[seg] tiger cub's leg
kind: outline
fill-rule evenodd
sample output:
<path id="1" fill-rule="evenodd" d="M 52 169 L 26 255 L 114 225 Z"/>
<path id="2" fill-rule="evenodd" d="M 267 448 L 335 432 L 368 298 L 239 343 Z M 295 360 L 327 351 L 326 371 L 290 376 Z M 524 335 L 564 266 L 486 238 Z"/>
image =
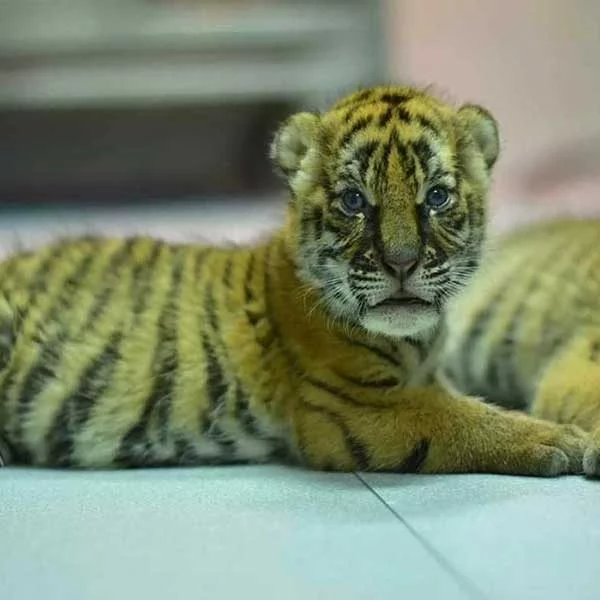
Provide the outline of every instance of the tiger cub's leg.
<path id="1" fill-rule="evenodd" d="M 583 465 L 585 474 L 591 477 L 600 477 L 600 332 L 578 334 L 548 365 L 538 385 L 531 407 L 531 415 L 561 423 L 577 425 L 592 434 L 584 458 Z"/>
<path id="2" fill-rule="evenodd" d="M 589 438 L 581 429 L 538 420 L 521 413 L 503 411 L 474 399 L 451 396 L 446 392 L 434 387 L 397 390 L 389 398 L 390 404 L 377 407 L 375 398 L 353 398 L 325 386 L 305 390 L 291 418 L 297 452 L 306 463 L 319 469 L 440 473 L 479 472 L 547 476 L 582 472 L 582 457 Z"/>

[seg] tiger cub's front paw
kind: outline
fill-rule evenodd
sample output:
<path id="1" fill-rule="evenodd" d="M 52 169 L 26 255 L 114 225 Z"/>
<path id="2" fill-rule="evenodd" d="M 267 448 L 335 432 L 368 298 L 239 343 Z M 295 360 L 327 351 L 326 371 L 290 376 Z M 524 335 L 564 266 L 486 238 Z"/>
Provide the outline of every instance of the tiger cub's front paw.
<path id="1" fill-rule="evenodd" d="M 564 474 L 581 474 L 584 469 L 584 453 L 590 442 L 590 435 L 574 425 L 562 425 L 524 417 L 517 428 L 520 432 L 514 456 L 518 468 L 522 469 L 523 474 L 552 477 Z"/>
<path id="2" fill-rule="evenodd" d="M 583 470 L 585 475 L 590 478 L 600 478 L 600 428 L 597 428 L 592 434 L 585 450 L 583 461 Z"/>

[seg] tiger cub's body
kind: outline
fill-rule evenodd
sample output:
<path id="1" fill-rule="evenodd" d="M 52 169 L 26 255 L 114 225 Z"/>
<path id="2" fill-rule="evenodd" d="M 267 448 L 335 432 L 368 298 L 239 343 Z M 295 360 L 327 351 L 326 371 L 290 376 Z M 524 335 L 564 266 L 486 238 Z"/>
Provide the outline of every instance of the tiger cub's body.
<path id="1" fill-rule="evenodd" d="M 2 311 L 2 425 L 18 459 L 37 464 L 97 466 L 224 463 L 244 461 L 261 462 L 289 451 L 290 425 L 302 385 L 335 386 L 360 395 L 363 386 L 382 392 L 404 384 L 408 372 L 416 372 L 426 347 L 419 342 L 349 339 L 344 332 L 332 330 L 318 313 L 306 320 L 307 302 L 281 236 L 254 248 L 225 249 L 170 244 L 147 238 L 72 240 L 12 259 L 0 267 L 4 296 Z M 328 363 L 344 363 L 332 378 Z"/>
<path id="2" fill-rule="evenodd" d="M 460 289 L 477 266 L 484 237 L 487 191 L 499 144 L 495 122 L 483 108 L 467 105 L 457 109 L 420 90 L 400 86 L 364 89 L 343 99 L 325 113 L 298 113 L 283 124 L 274 141 L 271 154 L 291 190 L 285 225 L 268 239 L 247 247 L 225 248 L 170 244 L 145 238 L 71 240 L 13 256 L 0 266 L 0 442 L 16 462 L 52 466 L 101 467 L 259 462 L 281 457 L 317 468 L 440 472 L 481 471 L 551 475 L 579 471 L 587 436 L 578 428 L 564 427 L 497 410 L 472 399 L 455 397 L 431 382 L 433 351 L 446 300 Z"/>
<path id="3" fill-rule="evenodd" d="M 586 471 L 600 475 L 600 289 L 600 220 L 562 219 L 524 228 L 497 242 L 478 274 L 452 304 L 448 320 L 448 334 L 442 362 L 442 374 L 464 393 L 478 395 L 501 406 L 526 410 L 539 417 L 563 423 L 573 423 L 594 433 L 596 441 L 585 457 Z"/>

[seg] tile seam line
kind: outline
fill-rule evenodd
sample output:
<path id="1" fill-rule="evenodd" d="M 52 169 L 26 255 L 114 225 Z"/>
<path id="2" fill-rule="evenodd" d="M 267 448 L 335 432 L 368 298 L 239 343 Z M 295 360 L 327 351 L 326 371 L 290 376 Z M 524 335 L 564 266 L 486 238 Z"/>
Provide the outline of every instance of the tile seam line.
<path id="1" fill-rule="evenodd" d="M 468 577 L 460 572 L 440 551 L 421 534 L 385 500 L 383 496 L 364 479 L 360 473 L 354 471 L 354 474 L 364 487 L 372 493 L 376 498 L 409 532 L 432 557 L 443 570 L 456 580 L 460 587 L 473 600 L 490 600 L 488 596 Z"/>

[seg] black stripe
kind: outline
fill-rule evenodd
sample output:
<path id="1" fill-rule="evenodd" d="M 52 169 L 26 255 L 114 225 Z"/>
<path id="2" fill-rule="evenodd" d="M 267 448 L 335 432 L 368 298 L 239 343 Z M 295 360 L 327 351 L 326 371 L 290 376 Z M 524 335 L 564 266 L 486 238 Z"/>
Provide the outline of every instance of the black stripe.
<path id="1" fill-rule="evenodd" d="M 46 466 L 67 467 L 72 465 L 72 456 L 74 445 L 72 426 L 72 408 L 70 402 L 64 402 L 61 409 L 55 418 L 51 427 L 45 437 L 46 451 L 45 462 Z"/>
<path id="2" fill-rule="evenodd" d="M 406 145 L 400 139 L 398 135 L 392 136 L 394 147 L 395 148 L 399 158 L 399 161 L 407 177 L 411 177 L 414 173 L 414 162 L 412 158 Z"/>
<path id="3" fill-rule="evenodd" d="M 15 319 L 9 317 L 2 320 L 0 324 L 0 370 L 3 370 L 8 365 L 16 339 L 16 334 Z"/>
<path id="4" fill-rule="evenodd" d="M 272 344 L 277 340 L 279 341 L 283 351 L 285 352 L 277 324 L 274 321 L 270 302 L 272 293 L 271 286 L 270 270 L 271 264 L 271 253 L 275 245 L 270 245 L 266 250 L 263 263 L 263 288 L 265 307 L 265 312 L 264 317 L 269 326 L 268 331 L 260 337 L 257 336 L 257 342 L 261 345 L 264 355 L 270 350 Z"/>
<path id="5" fill-rule="evenodd" d="M 370 236 L 370 240 L 381 262 L 385 261 L 386 253 L 382 235 L 382 229 L 383 221 L 379 216 L 379 208 L 377 205 L 372 212 L 369 230 Z"/>
<path id="6" fill-rule="evenodd" d="M 384 112 L 380 114 L 378 121 L 378 123 L 380 127 L 384 127 L 388 125 L 388 124 L 391 120 L 394 112 L 392 107 L 388 107 Z"/>
<path id="7" fill-rule="evenodd" d="M 117 362 L 120 358 L 119 348 L 123 335 L 121 331 L 115 331 L 100 353 L 93 359 L 82 373 L 74 390 L 68 397 L 63 400 L 62 406 L 46 435 L 47 456 L 46 461 L 48 465 L 59 466 L 68 466 L 73 464 L 74 437 L 83 427 L 87 422 L 92 409 L 101 398 L 110 384 Z"/>
<path id="8" fill-rule="evenodd" d="M 372 99 L 375 95 L 375 90 L 372 88 L 367 88 L 353 94 L 349 97 L 341 100 L 333 106 L 333 110 L 338 110 L 344 108 L 349 108 L 349 107 L 363 103 L 367 103 L 367 101 Z"/>
<path id="9" fill-rule="evenodd" d="M 75 424 L 79 427 L 83 426 L 88 420 L 96 399 L 100 397 L 109 386 L 118 362 L 121 358 L 120 346 L 123 339 L 123 333 L 120 329 L 113 332 L 100 353 L 90 364 L 83 373 L 74 392 L 71 397 L 75 404 Z"/>
<path id="10" fill-rule="evenodd" d="M 288 444 L 278 437 L 272 435 L 266 434 L 260 428 L 256 418 L 252 413 L 248 396 L 238 380 L 235 384 L 235 402 L 233 416 L 246 434 L 269 444 L 269 457 L 274 460 L 285 461 L 290 460 Z"/>
<path id="11" fill-rule="evenodd" d="M 353 157 L 358 163 L 358 167 L 360 172 L 364 177 L 368 171 L 374 154 L 381 142 L 377 141 L 371 140 L 356 148 Z"/>
<path id="12" fill-rule="evenodd" d="M 353 460 L 353 466 L 354 470 L 363 471 L 369 471 L 371 463 L 371 458 L 367 448 L 362 442 L 353 435 L 348 426 L 340 415 L 322 406 L 317 406 L 303 399 L 302 403 L 308 410 L 319 413 L 325 417 L 337 427 L 342 435 L 345 445 Z M 300 448 L 301 453 L 305 455 L 307 448 Z"/>
<path id="13" fill-rule="evenodd" d="M 151 442 L 146 438 L 148 424 L 149 424 L 153 408 L 152 403 L 146 402 L 142 414 L 134 426 L 132 426 L 122 438 L 115 463 L 126 466 L 150 464 L 151 460 Z"/>
<path id="14" fill-rule="evenodd" d="M 216 350 L 209 341 L 207 336 L 203 335 L 202 343 L 205 360 L 206 386 L 206 395 L 209 400 L 209 406 L 203 413 L 201 417 L 201 431 L 203 435 L 208 437 L 219 444 L 222 451 L 225 455 L 233 454 L 235 450 L 235 441 L 228 436 L 217 423 L 218 413 L 219 407 L 226 401 L 226 397 L 229 390 L 229 385 L 222 367 L 217 356 Z"/>
<path id="15" fill-rule="evenodd" d="M 87 331 L 98 319 L 107 307 L 119 280 L 119 273 L 121 269 L 129 260 L 134 246 L 136 242 L 135 238 L 130 238 L 125 241 L 123 246 L 112 256 L 108 264 L 99 278 L 99 283 L 104 286 L 95 290 L 96 298 L 85 320 L 82 331 Z"/>
<path id="16" fill-rule="evenodd" d="M 600 339 L 597 339 L 593 341 L 591 345 L 590 350 L 589 360 L 593 362 L 598 362 L 600 359 Z"/>
<path id="17" fill-rule="evenodd" d="M 231 255 L 227 255 L 225 265 L 223 271 L 223 283 L 226 288 L 229 288 L 231 285 L 231 277 L 233 262 Z"/>
<path id="18" fill-rule="evenodd" d="M 300 241 L 311 241 L 311 230 L 312 220 L 309 215 L 302 213 L 300 217 L 300 233 L 299 237 Z"/>
<path id="19" fill-rule="evenodd" d="M 447 170 L 443 167 L 437 164 L 430 173 L 429 175 L 431 182 L 436 182 L 443 179 L 452 176 L 454 174 Z M 457 190 L 454 188 L 449 188 L 442 184 L 449 192 L 454 192 Z M 467 196 L 465 196 L 465 200 L 467 200 Z"/>
<path id="20" fill-rule="evenodd" d="M 213 290 L 212 286 L 207 286 L 204 292 L 205 295 L 204 308 L 205 313 L 208 319 L 209 324 L 213 331 L 217 331 L 219 327 L 216 308 L 215 301 L 213 294 Z"/>
<path id="21" fill-rule="evenodd" d="M 380 97 L 380 101 L 395 106 L 401 105 L 409 100 L 414 97 L 414 94 L 407 92 L 408 93 L 390 92 L 386 92 Z"/>
<path id="22" fill-rule="evenodd" d="M 224 372 L 217 357 L 216 350 L 210 342 L 207 335 L 203 335 L 202 340 L 202 346 L 204 351 L 206 380 L 206 390 L 209 401 L 209 407 L 211 411 L 215 410 L 225 398 L 229 388 Z"/>
<path id="23" fill-rule="evenodd" d="M 368 407 L 374 410 L 382 410 L 389 407 L 362 402 L 351 396 L 342 390 L 330 384 L 308 375 L 305 377 L 305 381 L 311 385 L 337 398 L 341 401 L 349 405 L 363 408 Z"/>
<path id="24" fill-rule="evenodd" d="M 172 256 L 175 263 L 172 272 L 169 294 L 169 298 L 162 311 L 159 324 L 157 347 L 153 371 L 156 375 L 151 393 L 147 401 L 156 407 L 157 420 L 159 425 L 161 442 L 165 443 L 168 437 L 171 409 L 174 398 L 176 378 L 179 367 L 178 329 L 181 288 L 185 260 L 185 256 L 183 254 Z"/>
<path id="25" fill-rule="evenodd" d="M 198 282 L 201 276 L 203 268 L 207 258 L 210 254 L 210 248 L 201 248 L 196 252 L 194 259 L 194 277 L 196 282 Z"/>
<path id="26" fill-rule="evenodd" d="M 148 304 L 148 301 L 151 296 L 152 282 L 154 271 L 162 250 L 165 244 L 155 239 L 151 253 L 146 262 L 136 264 L 133 270 L 132 277 L 134 286 L 133 293 L 133 312 L 137 318 L 144 312 Z"/>
<path id="27" fill-rule="evenodd" d="M 459 354 L 457 363 L 448 368 L 452 379 L 457 379 L 460 383 L 460 387 L 472 394 L 487 395 L 485 390 L 480 389 L 480 384 L 479 380 L 473 378 L 472 367 L 480 357 L 473 356 L 480 338 L 485 332 L 504 296 L 511 288 L 502 285 L 497 293 L 487 303 L 485 309 L 471 320 L 469 328 L 465 331 L 463 349 Z"/>
<path id="28" fill-rule="evenodd" d="M 390 156 L 395 143 L 397 143 L 398 138 L 396 133 L 394 132 L 387 141 L 388 142 L 383 142 L 381 157 L 378 163 L 378 177 L 385 180 L 389 169 Z"/>
<path id="29" fill-rule="evenodd" d="M 409 455 L 405 457 L 398 467 L 390 470 L 399 473 L 419 473 L 423 467 L 428 457 L 430 446 L 430 441 L 424 437 L 420 442 L 417 443 Z"/>
<path id="30" fill-rule="evenodd" d="M 438 135 L 438 130 L 436 124 L 425 116 L 417 113 L 413 118 L 417 120 L 420 125 L 424 128 L 432 132 L 433 134 Z"/>
<path id="31" fill-rule="evenodd" d="M 256 424 L 256 420 L 252 414 L 250 409 L 249 398 L 238 381 L 236 387 L 234 412 L 234 416 L 246 434 L 255 437 L 263 437 Z"/>
<path id="32" fill-rule="evenodd" d="M 326 259 L 332 258 L 334 259 L 338 258 L 340 254 L 343 250 L 343 247 L 333 246 L 327 246 L 319 249 L 317 256 L 317 261 L 320 267 L 324 267 Z"/>
<path id="33" fill-rule="evenodd" d="M 67 331 L 68 319 L 63 319 L 60 328 L 46 339 L 37 341 L 41 346 L 39 355 L 30 368 L 24 379 L 17 401 L 17 409 L 18 417 L 13 434 L 16 440 L 20 439 L 22 432 L 22 426 L 25 416 L 29 411 L 33 402 L 48 380 L 55 376 L 55 369 L 60 363 L 62 346 L 68 339 Z M 79 285 L 87 273 L 90 265 L 94 258 L 94 254 L 90 251 L 81 261 L 73 273 L 69 275 L 58 296 L 48 308 L 46 312 L 39 317 L 39 323 L 43 326 L 60 323 L 61 312 L 68 310 L 68 305 L 73 299 L 73 293 L 77 291 Z M 5 397 L 9 392 L 13 382 L 15 373 L 11 371 L 5 375 L 4 384 L 1 392 Z"/>
<path id="34" fill-rule="evenodd" d="M 257 324 L 264 318 L 264 314 L 261 312 L 252 310 L 247 308 L 245 312 L 246 316 L 251 327 L 256 327 Z"/>
<path id="35" fill-rule="evenodd" d="M 245 313 L 251 327 L 255 327 L 264 317 L 263 311 L 256 310 L 255 302 L 256 298 L 255 293 L 252 287 L 255 265 L 255 254 L 251 253 L 245 266 L 244 287 L 244 297 Z"/>
<path id="36" fill-rule="evenodd" d="M 410 143 L 407 143 L 405 147 L 403 147 L 404 152 L 403 159 L 403 166 L 406 178 L 405 184 L 408 186 L 409 191 L 415 195 L 418 193 L 419 186 L 419 182 L 417 178 L 417 169 L 419 161 L 413 147 Z M 426 171 L 424 171 L 425 178 L 427 175 Z"/>
<path id="37" fill-rule="evenodd" d="M 413 115 L 405 108 L 401 106 L 394 107 L 394 115 L 397 120 L 404 123 L 410 124 L 414 119 Z"/>
<path id="38" fill-rule="evenodd" d="M 458 233 L 462 232 L 465 228 L 467 224 L 468 216 L 466 212 L 453 211 L 451 214 L 452 222 L 452 233 Z M 462 240 L 460 240 L 463 244 Z"/>
<path id="39" fill-rule="evenodd" d="M 271 262 L 271 252 L 277 249 L 273 243 L 267 248 L 264 259 L 263 288 L 265 307 L 265 318 L 269 324 L 270 334 L 269 344 L 278 341 L 279 347 L 289 366 L 293 371 L 296 376 L 300 376 L 304 371 L 299 358 L 296 354 L 290 347 L 286 345 L 285 340 L 282 336 L 271 305 L 271 296 L 273 292 L 271 280 L 270 268 Z M 280 244 L 281 254 L 286 261 L 288 255 L 285 246 L 285 240 L 281 239 Z"/>
<path id="40" fill-rule="evenodd" d="M 198 453 L 196 447 L 189 440 L 182 436 L 177 436 L 174 440 L 174 444 L 176 460 L 175 463 L 180 466 L 193 466 L 201 464 L 205 462 Z"/>
<path id="41" fill-rule="evenodd" d="M 222 454 L 218 456 L 202 456 L 198 451 L 194 444 L 190 440 L 181 435 L 176 437 L 174 442 L 175 454 L 175 458 L 165 462 L 166 465 L 185 466 L 196 466 L 200 465 L 207 466 L 217 466 L 235 464 L 249 464 L 249 460 L 237 459 Z"/>
<path id="42" fill-rule="evenodd" d="M 37 301 L 39 295 L 47 290 L 47 286 L 49 282 L 55 275 L 53 267 L 62 257 L 64 253 L 73 247 L 63 242 L 57 244 L 51 249 L 46 257 L 40 263 L 33 273 L 28 276 L 28 280 L 30 284 L 27 289 L 28 295 L 27 303 L 22 310 L 22 318 L 25 319 L 31 310 L 35 308 Z"/>
<path id="43" fill-rule="evenodd" d="M 333 234 L 337 236 L 342 237 L 347 234 L 344 228 L 334 223 L 327 221 L 324 226 L 324 230 Z"/>
<path id="44" fill-rule="evenodd" d="M 406 108 L 398 105 L 394 107 L 394 114 L 399 121 L 410 124 L 416 121 L 420 126 L 437 135 L 437 129 L 434 123 L 424 115 L 410 111 Z"/>
<path id="45" fill-rule="evenodd" d="M 322 237 L 324 228 L 323 212 L 322 208 L 318 206 L 314 208 L 312 217 L 313 227 L 315 234 L 316 239 L 320 239 Z"/>
<path id="46" fill-rule="evenodd" d="M 345 374 L 339 371 L 335 370 L 336 375 L 347 382 L 360 387 L 381 389 L 386 388 L 390 388 L 398 386 L 400 382 L 396 377 L 386 377 L 378 379 L 365 379 Z"/>
<path id="47" fill-rule="evenodd" d="M 338 145 L 340 148 L 344 148 L 356 134 L 368 126 L 372 121 L 372 115 L 362 116 L 355 120 L 351 126 L 343 135 L 340 140 Z"/>
<path id="48" fill-rule="evenodd" d="M 179 295 L 183 269 L 183 256 L 171 256 L 175 262 L 171 272 L 171 279 L 169 292 L 160 312 L 157 329 L 157 340 L 155 345 L 152 371 L 155 375 L 152 388 L 145 402 L 141 416 L 122 438 L 116 462 L 133 465 L 151 464 L 152 459 L 152 444 L 148 437 L 148 429 L 153 411 L 157 408 L 157 417 L 160 428 L 160 434 L 162 442 L 167 438 L 170 408 L 173 397 L 173 388 L 178 367 L 176 306 Z"/>
<path id="49" fill-rule="evenodd" d="M 506 391 L 506 394 L 499 394 L 502 398 L 502 404 L 510 408 L 525 408 L 528 400 L 527 396 L 518 384 L 517 374 L 518 370 L 517 358 L 519 354 L 515 351 L 513 340 L 519 339 L 519 330 L 523 320 L 527 314 L 527 304 L 522 302 L 513 314 L 505 329 L 505 333 L 500 346 L 489 360 L 485 376 L 488 389 Z M 555 264 L 557 259 L 564 254 L 565 248 L 561 244 L 547 255 L 527 283 L 526 288 L 522 293 L 522 298 L 529 298 L 539 286 L 540 280 L 543 280 L 547 267 Z M 580 258 L 588 256 L 590 248 L 595 248 L 598 243 L 595 239 L 591 246 L 585 247 L 574 255 L 566 267 L 564 275 L 568 276 L 573 264 L 578 264 Z M 546 365 L 553 357 L 549 348 L 544 350 Z M 558 343 L 561 338 L 555 338 Z M 563 340 L 565 336 L 560 336 Z"/>
<path id="50" fill-rule="evenodd" d="M 435 154 L 428 141 L 424 138 L 420 138 L 420 139 L 413 141 L 408 144 L 416 155 L 420 163 L 422 169 L 427 178 L 429 176 L 429 164 L 431 160 L 435 155 Z"/>
<path id="51" fill-rule="evenodd" d="M 244 288 L 245 304 L 247 305 L 255 301 L 255 296 L 254 291 L 252 288 L 252 282 L 254 274 L 255 260 L 255 254 L 251 253 L 249 256 L 248 261 L 245 267 L 246 271 L 244 279 Z"/>
<path id="52" fill-rule="evenodd" d="M 47 343 L 43 346 L 37 359 L 28 372 L 21 388 L 18 400 L 17 411 L 18 415 L 17 424 L 13 436 L 19 440 L 22 429 L 22 425 L 26 415 L 35 399 L 50 379 L 55 378 L 55 370 L 59 363 L 61 356 L 59 350 L 68 338 L 66 331 L 63 329 L 52 337 L 52 343 Z"/>
<path id="53" fill-rule="evenodd" d="M 395 129 L 391 135 L 388 143 L 382 156 L 382 161 L 381 170 L 385 165 L 384 178 L 389 178 L 388 172 L 389 170 L 389 162 L 392 149 L 396 150 L 407 184 L 410 184 L 415 175 L 416 171 L 415 159 L 411 152 L 410 143 L 406 143 L 401 140 L 398 133 Z"/>
<path id="54" fill-rule="evenodd" d="M 343 335 L 343 339 L 350 344 L 360 347 L 371 352 L 377 356 L 381 359 L 394 366 L 400 366 L 401 364 L 399 360 L 393 355 L 388 353 L 377 346 L 373 346 L 365 342 L 360 341 L 344 336 Z"/>

